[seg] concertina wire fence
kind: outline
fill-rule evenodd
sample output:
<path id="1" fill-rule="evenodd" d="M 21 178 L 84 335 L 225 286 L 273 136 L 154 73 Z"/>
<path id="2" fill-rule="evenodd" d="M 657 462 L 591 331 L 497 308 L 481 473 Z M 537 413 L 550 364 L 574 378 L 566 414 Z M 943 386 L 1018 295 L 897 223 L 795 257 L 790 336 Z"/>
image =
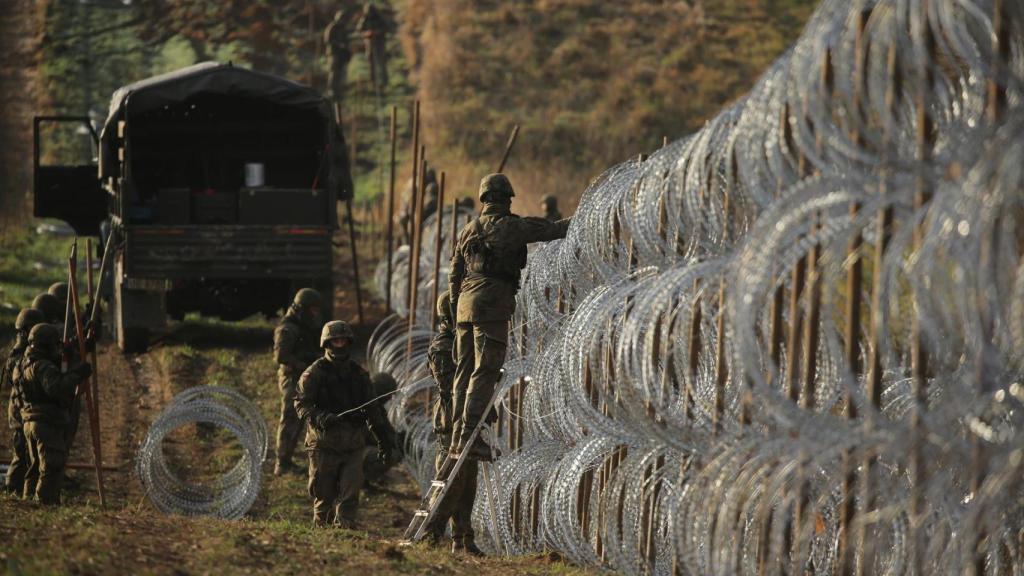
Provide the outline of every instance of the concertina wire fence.
<path id="1" fill-rule="evenodd" d="M 1024 574 L 1024 441 L 1021 404 L 1024 400 L 1024 201 L 1024 2 L 1006 0 L 824 0 L 793 48 L 774 63 L 749 94 L 689 136 L 604 172 L 585 191 L 566 239 L 532 248 L 511 327 L 498 426 L 504 454 L 496 463 L 494 519 L 481 488 L 474 514 L 479 542 L 493 553 L 524 554 L 553 550 L 573 562 L 629 573 L 684 574 Z M 425 406 L 432 385 L 424 355 L 429 341 L 434 235 L 448 229 L 451 211 L 425 221 L 416 327 L 407 330 L 408 248 L 396 252 L 392 297 L 398 312 L 377 329 L 367 351 L 373 369 L 396 375 L 401 388 L 388 413 L 408 439 L 407 463 L 423 487 L 433 477 L 434 444 Z M 383 265 L 375 278 L 382 294 L 386 283 Z"/>

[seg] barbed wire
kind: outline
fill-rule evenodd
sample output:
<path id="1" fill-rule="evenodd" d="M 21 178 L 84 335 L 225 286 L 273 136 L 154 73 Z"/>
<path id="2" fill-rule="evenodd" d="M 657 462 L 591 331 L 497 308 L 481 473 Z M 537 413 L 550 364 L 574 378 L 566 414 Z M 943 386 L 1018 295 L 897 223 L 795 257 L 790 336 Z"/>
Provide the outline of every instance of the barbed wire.
<path id="1" fill-rule="evenodd" d="M 501 390 L 505 420 L 501 441 L 514 448 L 498 460 L 497 519 L 480 497 L 473 515 L 485 548 L 517 554 L 553 549 L 574 562 L 630 573 L 1015 574 L 1024 571 L 1024 447 L 1021 404 L 1024 400 L 1024 267 L 1021 263 L 1024 175 L 1024 4 L 993 0 L 825 0 L 793 47 L 775 62 L 749 93 L 692 135 L 608 170 L 587 188 L 566 239 L 533 248 L 520 290 Z M 371 344 L 369 358 L 400 381 L 404 401 L 392 404 L 391 417 L 424 455 L 410 466 L 422 485 L 433 475 L 431 435 L 422 402 L 430 382 L 425 370 L 426 322 L 416 329 L 416 354 L 404 356 L 407 336 L 398 319 Z"/>

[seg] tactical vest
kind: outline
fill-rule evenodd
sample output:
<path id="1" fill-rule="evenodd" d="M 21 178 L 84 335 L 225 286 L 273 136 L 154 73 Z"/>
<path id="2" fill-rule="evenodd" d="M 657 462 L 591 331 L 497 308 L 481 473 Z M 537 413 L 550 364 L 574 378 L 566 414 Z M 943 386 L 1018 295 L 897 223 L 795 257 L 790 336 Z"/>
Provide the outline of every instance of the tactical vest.
<path id="1" fill-rule="evenodd" d="M 35 369 L 31 368 L 33 364 L 40 364 L 47 361 L 36 358 L 25 356 L 18 363 L 14 370 L 12 382 L 15 389 L 19 391 L 22 402 L 26 409 L 49 409 L 64 410 L 70 406 L 61 403 L 60 399 L 54 398 L 47 394 L 39 381 L 37 365 Z"/>
<path id="2" fill-rule="evenodd" d="M 527 249 L 525 245 L 515 246 L 503 245 L 495 236 L 499 233 L 500 221 L 508 216 L 501 216 L 484 223 L 478 218 L 472 223 L 463 253 L 467 272 L 505 281 L 519 287 L 521 271 L 527 264 Z"/>

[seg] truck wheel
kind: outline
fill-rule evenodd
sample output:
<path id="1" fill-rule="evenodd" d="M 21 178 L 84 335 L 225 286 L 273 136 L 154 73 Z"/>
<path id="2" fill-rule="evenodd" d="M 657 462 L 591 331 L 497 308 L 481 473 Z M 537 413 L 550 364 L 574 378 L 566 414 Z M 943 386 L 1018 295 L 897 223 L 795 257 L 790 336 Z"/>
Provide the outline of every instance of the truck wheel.
<path id="1" fill-rule="evenodd" d="M 166 315 L 164 303 L 164 293 L 144 290 L 130 289 L 124 285 L 124 276 L 119 257 L 115 264 L 114 285 L 114 330 L 119 348 L 125 353 L 138 353 L 146 351 L 152 329 L 166 326 Z"/>

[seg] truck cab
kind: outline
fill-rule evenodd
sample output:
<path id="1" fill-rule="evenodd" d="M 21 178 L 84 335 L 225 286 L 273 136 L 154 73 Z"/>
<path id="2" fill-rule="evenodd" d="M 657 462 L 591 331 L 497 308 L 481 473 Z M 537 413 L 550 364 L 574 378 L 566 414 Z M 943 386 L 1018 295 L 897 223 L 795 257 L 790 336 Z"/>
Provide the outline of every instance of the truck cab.
<path id="1" fill-rule="evenodd" d="M 64 219 L 81 235 L 95 235 L 102 229 L 113 236 L 113 328 L 119 346 L 128 352 L 146 348 L 151 332 L 190 312 L 235 321 L 259 312 L 273 316 L 299 287 L 310 286 L 332 295 L 332 236 L 338 226 L 336 203 L 351 196 L 352 186 L 344 137 L 327 101 L 318 92 L 287 80 L 226 64 L 204 63 L 121 87 L 114 93 L 107 118 L 98 137 L 98 166 L 52 166 L 39 162 L 39 128 L 41 123 L 65 121 L 83 123 L 83 119 L 47 117 L 37 118 L 34 215 Z"/>

